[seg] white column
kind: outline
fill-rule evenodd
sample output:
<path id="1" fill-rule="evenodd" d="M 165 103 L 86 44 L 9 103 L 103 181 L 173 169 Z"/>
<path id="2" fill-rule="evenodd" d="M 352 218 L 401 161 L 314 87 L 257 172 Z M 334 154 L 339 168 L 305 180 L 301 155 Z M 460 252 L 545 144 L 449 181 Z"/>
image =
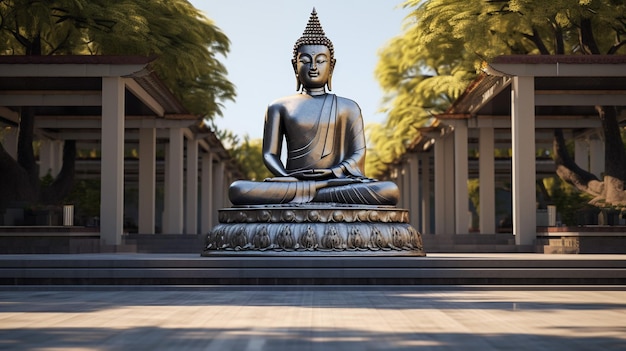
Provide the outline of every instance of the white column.
<path id="1" fill-rule="evenodd" d="M 575 163 L 582 169 L 589 172 L 589 145 L 586 138 L 582 139 L 583 138 L 575 138 L 575 142 L 574 153 Z"/>
<path id="2" fill-rule="evenodd" d="M 186 189 L 186 213 L 185 234 L 197 234 L 198 212 L 198 161 L 199 163 L 198 154 L 198 140 L 194 138 L 187 140 L 187 160 Z"/>
<path id="3" fill-rule="evenodd" d="M 225 165 L 223 161 L 219 159 L 218 163 L 213 165 L 213 188 L 214 194 L 213 194 L 212 217 L 216 224 L 217 223 L 218 215 L 218 210 L 224 207 L 224 203 L 225 169 Z"/>
<path id="4" fill-rule="evenodd" d="M 17 148 L 19 133 L 18 127 L 12 127 L 4 132 L 4 137 L 2 143 L 5 150 L 13 159 L 17 160 Z"/>
<path id="5" fill-rule="evenodd" d="M 479 228 L 481 234 L 492 234 L 496 233 L 495 222 L 495 177 L 494 154 L 494 131 L 493 127 L 485 127 L 479 129 L 479 193 L 480 205 Z"/>
<path id="6" fill-rule="evenodd" d="M 52 145 L 51 152 L 51 173 L 55 178 L 59 174 L 62 168 L 63 162 L 63 156 L 64 140 L 51 140 Z"/>
<path id="7" fill-rule="evenodd" d="M 457 121 L 454 128 L 454 178 L 455 186 L 454 184 L 455 222 L 455 234 L 467 234 L 469 231 L 469 220 L 470 220 L 468 203 L 469 199 L 467 182 L 468 180 L 468 132 L 466 122 L 464 121 Z"/>
<path id="8" fill-rule="evenodd" d="M 141 128 L 139 131 L 139 180 L 138 189 L 139 193 L 138 216 L 138 232 L 141 234 L 155 234 L 155 213 L 156 191 L 156 128 Z"/>
<path id="9" fill-rule="evenodd" d="M 62 169 L 63 157 L 63 151 L 64 141 L 56 140 L 49 140 L 45 139 L 41 141 L 39 153 L 39 174 L 41 178 L 50 172 L 51 177 L 56 177 Z"/>
<path id="10" fill-rule="evenodd" d="M 512 129 L 512 154 L 513 226 L 513 232 L 515 236 L 517 245 L 532 245 L 536 238 L 536 189 L 535 124 L 534 77 L 520 76 L 513 77 L 511 97 L 512 111 L 511 121 Z"/>
<path id="11" fill-rule="evenodd" d="M 121 245 L 121 237 L 123 230 L 124 196 L 124 126 L 125 86 L 121 77 L 102 77 L 102 90 L 101 167 L 101 195 L 100 226 L 101 240 L 107 245 Z"/>
<path id="12" fill-rule="evenodd" d="M 208 152 L 202 155 L 201 192 L 201 234 L 207 234 L 217 222 L 213 223 L 213 201 L 212 197 L 213 193 L 213 157 L 211 152 Z"/>
<path id="13" fill-rule="evenodd" d="M 420 187 L 419 162 L 420 155 L 417 153 L 410 153 L 409 156 L 409 175 L 410 179 L 409 206 L 409 212 L 410 222 L 416 229 L 420 228 L 421 223 L 420 219 L 421 211 Z"/>
<path id="14" fill-rule="evenodd" d="M 52 141 L 47 139 L 43 139 L 40 141 L 39 160 L 39 177 L 43 177 L 49 173 L 54 177 L 52 174 L 52 167 L 51 163 L 52 151 Z"/>
<path id="15" fill-rule="evenodd" d="M 421 232 L 425 234 L 430 234 L 431 232 L 430 220 L 431 210 L 431 206 L 430 199 L 431 195 L 430 188 L 430 171 L 431 167 L 430 160 L 430 152 L 426 153 L 421 153 L 421 168 L 422 172 L 421 177 L 421 215 L 422 221 Z"/>
<path id="16" fill-rule="evenodd" d="M 402 207 L 406 209 L 410 209 L 411 197 L 411 178 L 410 171 L 409 160 L 405 160 L 400 165 L 401 169 L 402 179 L 402 191 L 401 195 L 402 199 Z"/>
<path id="17" fill-rule="evenodd" d="M 164 149 L 164 169 L 163 192 L 163 212 L 161 218 L 161 233 L 163 234 L 167 232 L 167 228 L 169 228 L 169 208 L 167 204 L 169 203 L 169 193 L 168 191 L 170 175 L 170 166 L 168 161 L 170 157 L 169 144 Z"/>
<path id="18" fill-rule="evenodd" d="M 434 177 L 435 183 L 435 235 L 453 236 L 455 230 L 454 211 L 454 151 L 453 138 L 447 136 L 437 139 L 435 146 L 435 173 Z"/>
<path id="19" fill-rule="evenodd" d="M 453 236 L 455 232 L 455 196 L 455 185 L 454 181 L 455 177 L 454 160 L 454 137 L 448 136 L 443 139 L 444 141 L 444 187 L 445 191 L 444 196 L 444 217 L 445 233 L 450 236 Z"/>
<path id="20" fill-rule="evenodd" d="M 168 179 L 166 179 L 166 186 L 167 202 L 165 203 L 167 219 L 167 226 L 163 232 L 167 234 L 183 234 L 183 198 L 184 180 L 183 176 L 184 172 L 183 168 L 184 150 L 184 137 L 182 128 L 171 128 L 169 131 L 169 141 L 168 152 L 166 161 L 168 169 Z"/>
<path id="21" fill-rule="evenodd" d="M 597 136 L 594 136 L 589 139 L 590 149 L 590 172 L 592 173 L 602 181 L 602 174 L 605 169 L 605 145 L 604 140 Z"/>
<path id="22" fill-rule="evenodd" d="M 434 147 L 434 197 L 435 225 L 434 229 L 436 235 L 441 235 L 445 234 L 445 184 L 444 177 L 445 169 L 444 165 L 445 153 L 445 143 L 443 137 L 436 140 Z"/>

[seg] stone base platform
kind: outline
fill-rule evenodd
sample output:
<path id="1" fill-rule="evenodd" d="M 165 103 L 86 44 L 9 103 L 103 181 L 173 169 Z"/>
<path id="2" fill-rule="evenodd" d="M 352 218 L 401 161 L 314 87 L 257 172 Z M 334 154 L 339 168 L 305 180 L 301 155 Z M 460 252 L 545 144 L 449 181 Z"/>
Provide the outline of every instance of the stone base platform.
<path id="1" fill-rule="evenodd" d="M 622 254 L 626 253 L 626 226 L 583 226 L 581 227 L 542 227 L 538 228 L 536 246 L 537 252 L 549 254 Z"/>
<path id="2" fill-rule="evenodd" d="M 227 255 L 397 255 L 425 256 L 421 234 L 408 223 L 408 210 L 392 207 L 328 204 L 318 205 L 307 204 L 301 205 L 247 206 L 219 210 L 219 224 L 208 233 L 203 256 Z"/>

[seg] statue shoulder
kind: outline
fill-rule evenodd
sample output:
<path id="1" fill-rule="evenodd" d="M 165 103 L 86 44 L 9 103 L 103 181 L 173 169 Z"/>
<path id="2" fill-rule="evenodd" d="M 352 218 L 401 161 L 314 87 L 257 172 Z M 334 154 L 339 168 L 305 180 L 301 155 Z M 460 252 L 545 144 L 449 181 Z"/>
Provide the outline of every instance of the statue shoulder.
<path id="1" fill-rule="evenodd" d="M 348 111 L 352 114 L 360 115 L 361 111 L 360 107 L 357 102 L 348 98 L 337 96 L 337 100 L 338 106 L 341 110 L 346 111 Z"/>
<path id="2" fill-rule="evenodd" d="M 290 106 L 299 100 L 301 100 L 301 94 L 295 94 L 293 95 L 281 97 L 271 102 L 268 106 L 268 112 L 278 112 L 283 111 Z"/>

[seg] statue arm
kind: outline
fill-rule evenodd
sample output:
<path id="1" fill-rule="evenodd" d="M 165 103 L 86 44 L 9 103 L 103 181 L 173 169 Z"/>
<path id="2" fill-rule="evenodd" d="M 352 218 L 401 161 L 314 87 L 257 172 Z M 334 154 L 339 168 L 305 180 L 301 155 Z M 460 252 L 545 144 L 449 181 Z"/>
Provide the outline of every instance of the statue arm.
<path id="1" fill-rule="evenodd" d="M 275 105 L 270 105 L 267 110 L 265 120 L 263 143 L 263 146 L 262 150 L 264 163 L 271 173 L 277 176 L 289 176 L 283 164 L 280 159 L 282 149 L 282 145 L 284 133 L 281 121 L 281 113 L 279 108 Z"/>
<path id="2" fill-rule="evenodd" d="M 360 108 L 354 101 L 345 99 L 348 106 L 345 112 L 348 113 L 346 135 L 343 136 L 344 140 L 344 147 L 346 150 L 346 158 L 332 169 L 333 174 L 338 178 L 349 177 L 364 178 L 364 167 L 366 147 L 366 143 L 364 131 L 363 121 Z"/>

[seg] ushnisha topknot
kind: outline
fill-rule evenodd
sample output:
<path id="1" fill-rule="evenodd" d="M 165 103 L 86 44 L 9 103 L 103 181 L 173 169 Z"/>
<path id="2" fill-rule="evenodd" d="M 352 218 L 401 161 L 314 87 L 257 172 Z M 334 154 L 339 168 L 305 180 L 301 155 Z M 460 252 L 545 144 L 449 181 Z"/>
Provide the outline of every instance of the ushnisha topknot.
<path id="1" fill-rule="evenodd" d="M 324 45 L 328 47 L 331 57 L 331 61 L 334 57 L 334 49 L 331 40 L 326 37 L 325 33 L 320 24 L 315 7 L 313 9 L 308 22 L 302 35 L 296 42 L 294 45 L 293 54 L 293 63 L 297 58 L 297 52 L 299 48 L 303 45 Z"/>

